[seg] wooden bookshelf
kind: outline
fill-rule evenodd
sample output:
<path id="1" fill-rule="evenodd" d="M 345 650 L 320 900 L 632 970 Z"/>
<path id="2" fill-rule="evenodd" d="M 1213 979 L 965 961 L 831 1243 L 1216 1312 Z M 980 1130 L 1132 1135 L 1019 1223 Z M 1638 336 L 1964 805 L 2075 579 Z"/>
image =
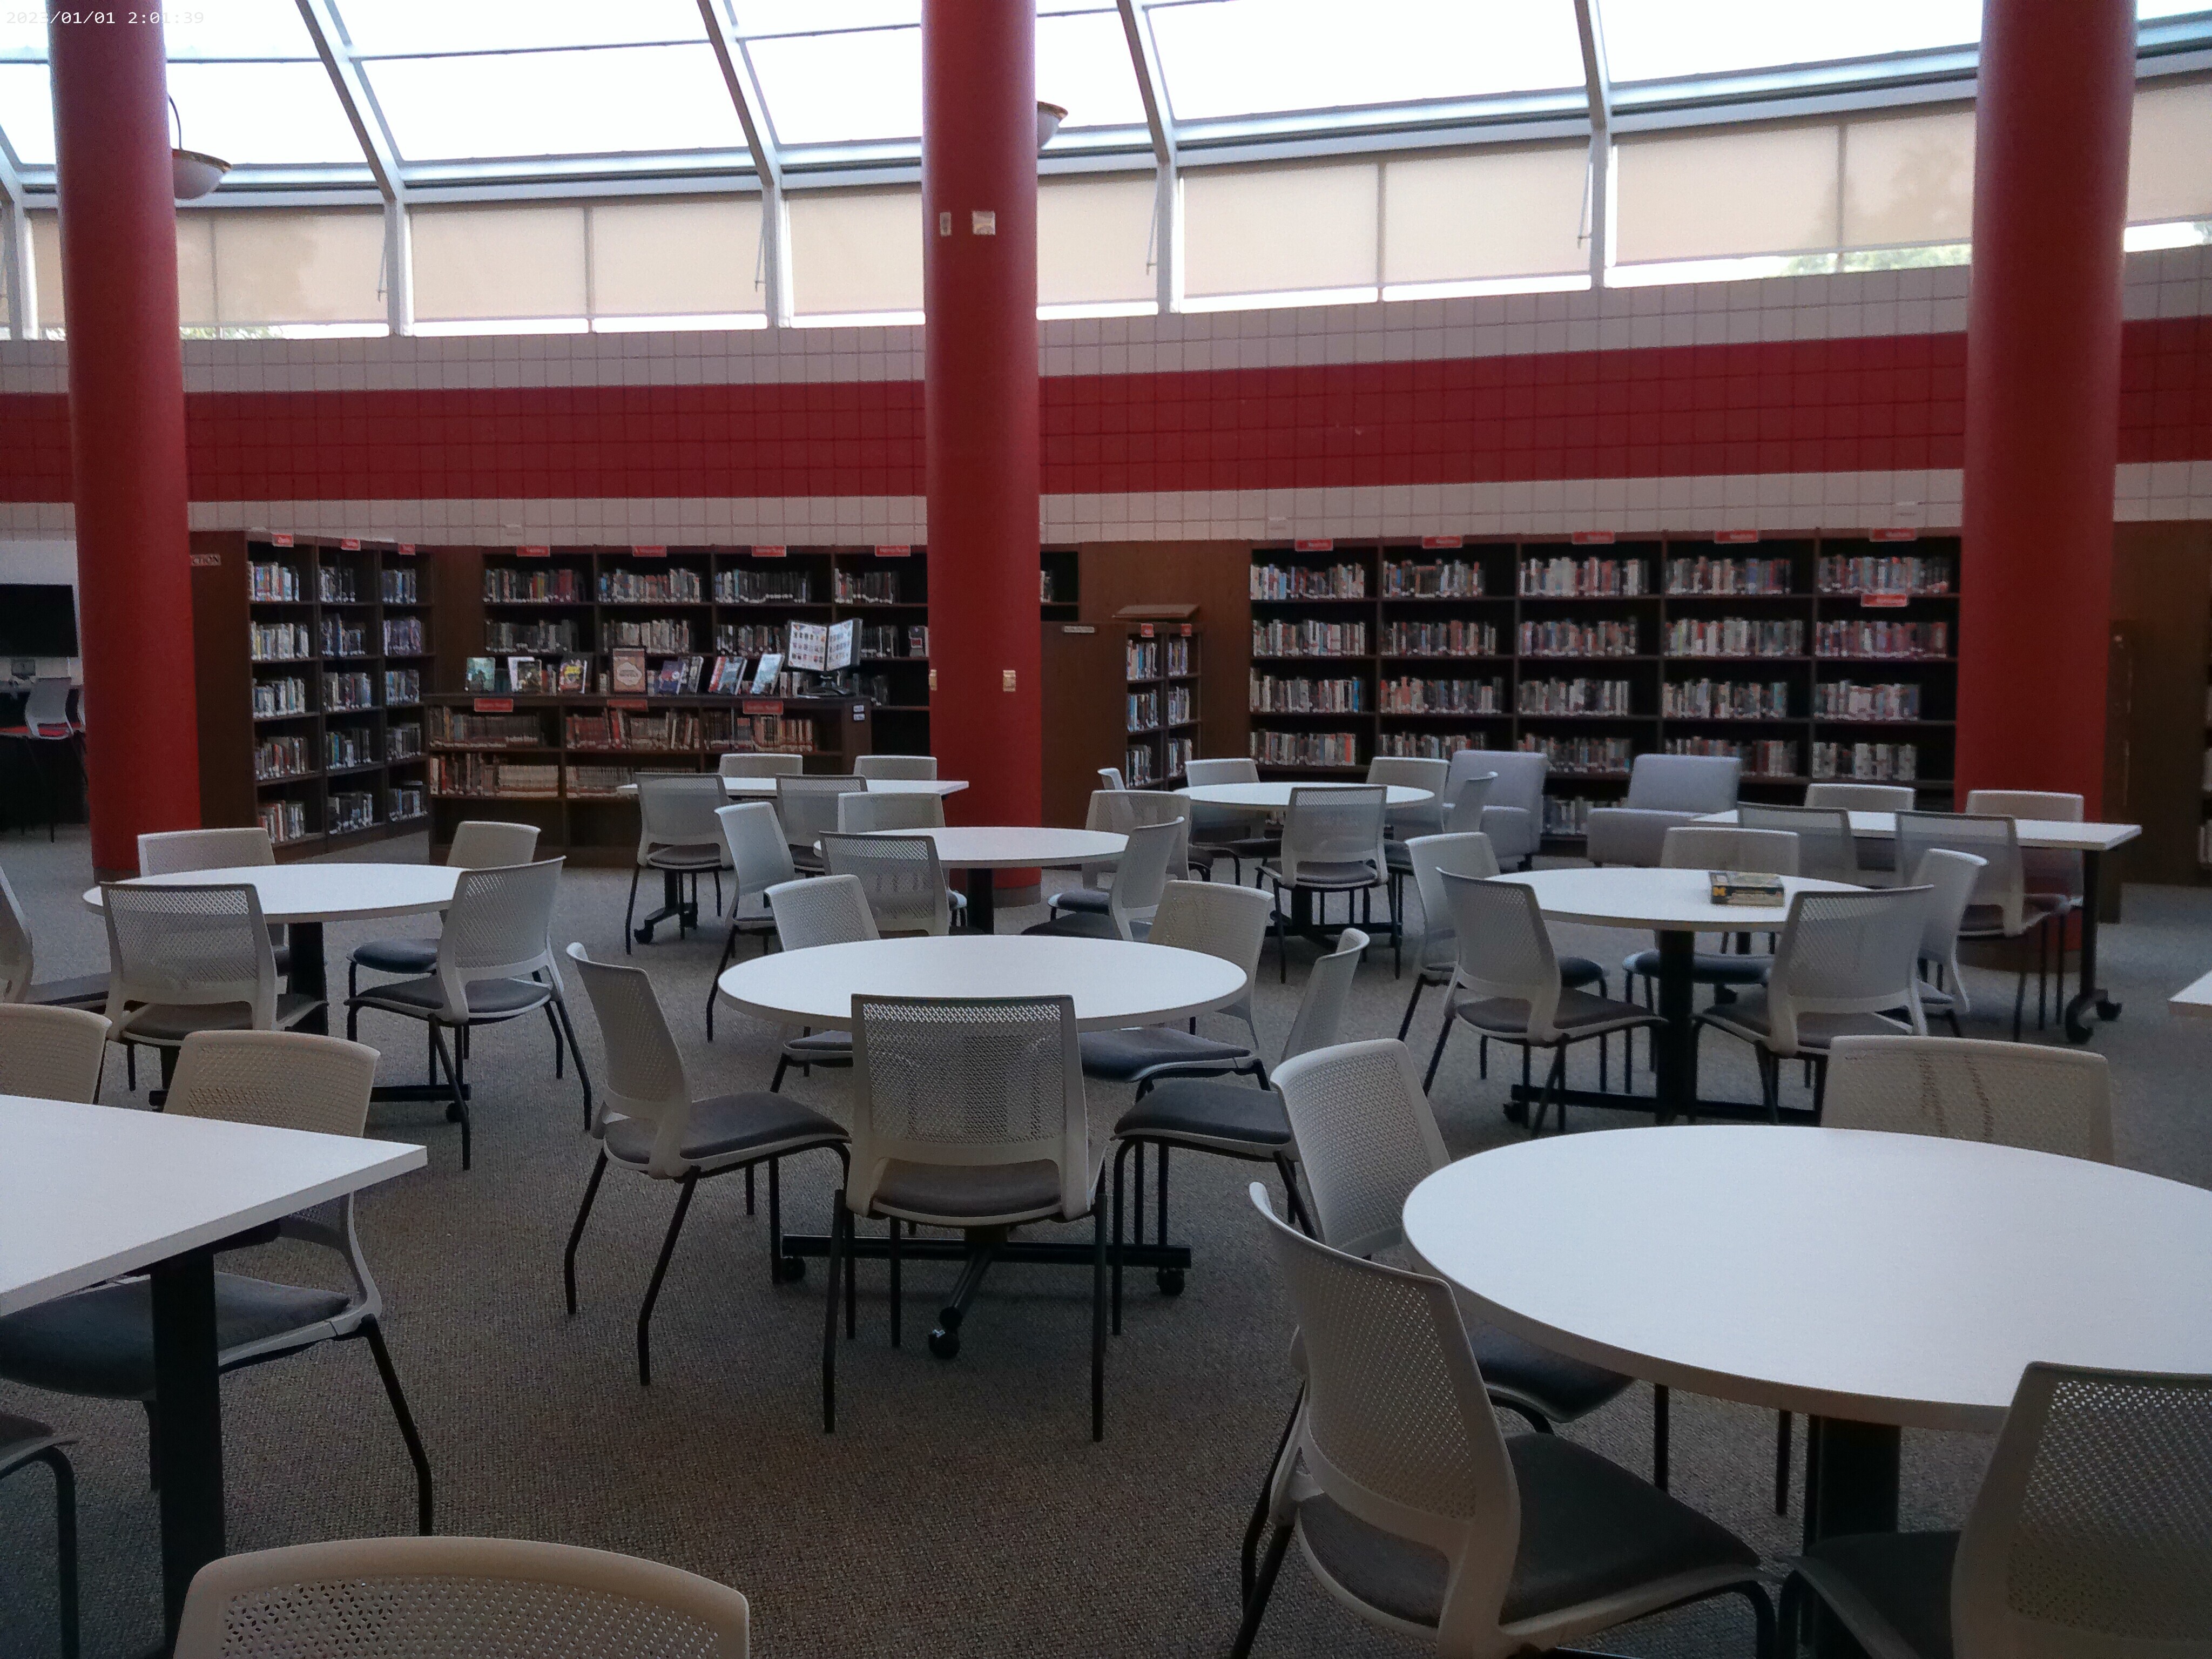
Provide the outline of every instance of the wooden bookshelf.
<path id="1" fill-rule="evenodd" d="M 1553 538 L 1269 545 L 1251 553 L 1250 751 L 1267 776 L 1352 779 L 1378 753 L 1445 757 L 1460 748 L 1543 749 L 1552 756 L 1546 834 L 1564 843 L 1578 840 L 1589 808 L 1620 799 L 1634 756 L 1647 752 L 1738 753 L 1745 761 L 1745 798 L 1795 801 L 1815 778 L 1911 782 L 1929 805 L 1949 805 L 1954 757 L 1959 549 L 1956 537 L 1875 540 L 1863 532 L 1720 542 L 1709 535 L 1653 537 L 1594 545 Z M 1897 586 L 1910 568 L 1925 573 L 1918 588 Z"/>
<path id="2" fill-rule="evenodd" d="M 408 545 L 264 532 L 194 532 L 191 544 L 203 824 L 212 827 L 266 824 L 281 859 L 420 830 L 428 822 L 421 702 L 434 678 L 434 584 L 429 560 Z"/>
<path id="3" fill-rule="evenodd" d="M 1131 606 L 1115 614 L 1123 647 L 1124 726 L 1123 779 L 1131 788 L 1174 789 L 1184 781 L 1188 762 L 1197 754 L 1202 680 L 1201 636 L 1193 619 L 1196 605 Z"/>

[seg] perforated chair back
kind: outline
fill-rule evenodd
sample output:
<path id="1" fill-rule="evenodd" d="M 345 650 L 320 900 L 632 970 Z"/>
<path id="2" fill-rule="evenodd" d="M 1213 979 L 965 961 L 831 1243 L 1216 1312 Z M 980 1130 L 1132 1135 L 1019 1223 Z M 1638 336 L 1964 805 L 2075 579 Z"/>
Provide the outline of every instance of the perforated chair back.
<path id="1" fill-rule="evenodd" d="M 358 1138 L 365 1130 L 378 1057 L 376 1050 L 361 1043 L 320 1035 L 286 1031 L 198 1031 L 187 1036 L 181 1045 L 165 1109 L 170 1115 Z"/>
<path id="2" fill-rule="evenodd" d="M 96 1102 L 102 1060 L 112 1022 L 102 1015 L 79 1009 L 0 1001 L 0 1094 L 92 1103 Z"/>
<path id="3" fill-rule="evenodd" d="M 1445 872 L 1480 880 L 1499 874 L 1499 866 L 1489 838 L 1480 831 L 1460 831 L 1416 838 L 1407 844 L 1422 911 L 1423 926 L 1418 961 L 1425 972 L 1449 969 L 1455 961 L 1456 944 L 1449 903 L 1440 876 Z"/>
<path id="4" fill-rule="evenodd" d="M 27 999 L 34 976 L 34 949 L 27 919 L 3 870 L 0 870 L 0 1004 L 22 1002 Z"/>
<path id="5" fill-rule="evenodd" d="M 1513 864 L 1531 857 L 1539 850 L 1543 826 L 1545 783 L 1550 769 L 1548 757 L 1537 751 L 1485 751 L 1480 768 L 1494 775 L 1483 814 L 1475 827 L 1490 836 L 1501 864 Z"/>
<path id="6" fill-rule="evenodd" d="M 1433 1650 L 1455 1655 L 1510 1653 L 1522 1645 L 1505 1638 L 1497 1626 L 1520 1540 L 1519 1495 L 1506 1448 L 1450 1289 L 1443 1280 L 1374 1263 L 1306 1237 L 1274 1217 L 1264 1187 L 1255 1182 L 1249 1190 L 1270 1239 L 1303 1343 L 1306 1390 L 1299 1444 L 1307 1474 L 1321 1492 L 1358 1520 L 1443 1556 L 1445 1595 Z"/>
<path id="7" fill-rule="evenodd" d="M 2089 1051 L 1990 1041 L 1899 1036 L 1840 1037 L 1832 1044 L 1821 1121 L 1830 1127 L 1885 1131 L 1985 1142 L 2108 1163 L 2113 1159 L 2109 1065 L 2104 1056 Z"/>
<path id="8" fill-rule="evenodd" d="M 1272 897 L 1256 889 L 1207 881 L 1171 880 L 1165 884 L 1146 939 L 1152 944 L 1206 952 L 1236 965 L 1244 975 L 1244 989 L 1237 1000 L 1224 1006 L 1221 1012 L 1253 1027 L 1252 987 L 1274 911 Z"/>
<path id="9" fill-rule="evenodd" d="M 714 813 L 734 875 L 738 895 L 732 904 L 733 913 L 745 897 L 763 896 L 772 887 L 797 878 L 788 843 L 785 840 L 773 805 L 766 801 L 754 801 L 720 806 Z"/>
<path id="10" fill-rule="evenodd" d="M 455 868 L 484 868 L 529 863 L 534 857 L 540 832 L 538 826 L 525 823 L 471 820 L 461 823 L 456 827 L 445 863 Z"/>
<path id="11" fill-rule="evenodd" d="M 1795 870 L 1783 872 L 1860 885 L 1863 877 L 1847 811 L 1743 802 L 1737 808 L 1737 824 L 1743 830 L 1794 834 L 1797 842 L 1797 862 Z"/>
<path id="12" fill-rule="evenodd" d="M 814 842 L 823 835 L 837 832 L 838 796 L 867 790 L 867 781 L 854 775 L 780 775 L 776 781 L 776 809 L 787 842 L 803 856 L 811 857 Z"/>
<path id="13" fill-rule="evenodd" d="M 1092 1180 L 1077 1025 L 1071 997 L 955 1000 L 856 997 L 852 1000 L 854 1061 L 860 1085 L 853 1124 L 848 1206 L 866 1214 L 894 1164 L 999 1170 L 1048 1164 L 1055 1172 L 1056 1213 L 1067 1218 L 1089 1212 Z M 976 1226 L 1036 1212 L 1042 1206 L 1018 1199 L 964 1224 Z"/>
<path id="14" fill-rule="evenodd" d="M 1403 1205 L 1415 1186 L 1449 1159 L 1419 1079 L 1414 1058 L 1404 1043 L 1389 1038 L 1340 1043 L 1286 1059 L 1273 1074 L 1273 1084 L 1284 1102 L 1313 1202 L 1321 1238 L 1335 1248 L 1365 1256 L 1401 1243 Z"/>
<path id="15" fill-rule="evenodd" d="M 1794 876 L 1800 873 L 1801 843 L 1796 833 L 1717 825 L 1676 825 L 1667 829 L 1661 848 L 1661 867 L 1677 869 L 1704 869 L 1748 873 Z"/>
<path id="16" fill-rule="evenodd" d="M 943 828 L 945 823 L 943 799 L 933 794 L 871 791 L 840 794 L 836 799 L 838 833 L 861 834 L 888 830 L 915 830 Z"/>
<path id="17" fill-rule="evenodd" d="M 1255 782 L 1259 781 L 1257 763 L 1251 758 L 1234 757 L 1216 759 L 1193 759 L 1186 763 L 1186 777 L 1189 787 L 1207 787 Z"/>
<path id="18" fill-rule="evenodd" d="M 1929 889 L 1913 887 L 1846 891 L 1799 891 L 1793 895 L 1769 975 L 1767 1006 L 1771 1043 L 1777 1053 L 1796 1053 L 1799 1020 L 1805 1015 L 1905 1012 L 1914 1033 L 1925 1033 L 1916 969 Z"/>
<path id="19" fill-rule="evenodd" d="M 1333 949 L 1317 961 L 1305 985 L 1282 1055 L 1285 1060 L 1336 1044 L 1358 967 L 1370 941 L 1368 934 L 1356 927 L 1345 927 Z"/>
<path id="20" fill-rule="evenodd" d="M 1440 873 L 1455 935 L 1455 987 L 1480 999 L 1502 998 L 1528 1004 L 1528 1035 L 1538 1043 L 1558 1042 L 1560 1034 L 1555 1022 L 1562 990 L 1556 956 L 1534 890 L 1508 880 L 1479 881 L 1445 872 Z"/>
<path id="21" fill-rule="evenodd" d="M 1127 787 L 1122 773 L 1119 769 L 1108 767 L 1097 769 L 1102 788 L 1115 791 L 1124 791 Z"/>
<path id="22" fill-rule="evenodd" d="M 866 779 L 934 781 L 939 777 L 938 762 L 935 757 L 884 754 L 870 754 L 854 757 L 854 775 Z"/>
<path id="23" fill-rule="evenodd" d="M 138 836 L 139 875 L 148 876 L 188 872 L 194 871 L 274 866 L 274 847 L 265 829 L 253 826 L 148 833 Z"/>
<path id="24" fill-rule="evenodd" d="M 1704 813 L 1725 811 L 1736 805 L 1742 763 L 1734 757 L 1646 753 L 1634 757 L 1625 805 L 1634 809 Z"/>
<path id="25" fill-rule="evenodd" d="M 1202 842 L 1225 842 L 1256 834 L 1261 824 L 1261 815 L 1248 809 L 1194 802 L 1193 837 Z M 1250 758 L 1222 758 L 1208 760 L 1192 759 L 1185 766 L 1185 783 L 1190 788 L 1258 782 L 1257 763 Z"/>
<path id="26" fill-rule="evenodd" d="M 1291 792 L 1279 861 L 1285 884 L 1295 884 L 1305 877 L 1343 879 L 1325 867 L 1365 866 L 1379 882 L 1385 872 L 1382 846 L 1387 793 L 1382 787 L 1355 786 L 1351 787 L 1312 789 L 1294 787 Z"/>
<path id="27" fill-rule="evenodd" d="M 556 858 L 526 864 L 462 872 L 457 879 L 453 902 L 445 914 L 434 973 L 446 996 L 446 1015 L 465 1018 L 468 1007 L 465 986 L 471 981 L 523 977 L 541 972 L 557 992 L 560 981 L 549 938 L 564 859 Z"/>
<path id="28" fill-rule="evenodd" d="M 668 1177 L 682 1174 L 687 1166 L 680 1153 L 691 1109 L 691 1095 L 681 1054 L 670 1032 L 655 990 L 645 969 L 594 961 L 581 943 L 571 943 L 565 951 L 580 975 L 601 1032 L 605 1054 L 604 1084 L 599 1094 L 592 1133 L 603 1137 L 608 1115 L 641 1119 L 656 1126 L 650 1165 L 653 1173 Z"/>
<path id="29" fill-rule="evenodd" d="M 787 951 L 821 945 L 871 940 L 879 937 L 862 882 L 853 875 L 838 875 L 789 881 L 769 889 L 767 896 L 782 949 Z"/>
<path id="30" fill-rule="evenodd" d="M 1900 872 L 1917 869 L 1924 853 L 1937 848 L 1964 853 L 1983 859 L 1985 867 L 1978 872 L 1970 906 L 1992 908 L 2006 936 L 2018 935 L 2027 926 L 2026 887 L 2016 821 L 2009 816 L 1901 811 L 1896 815 L 1896 862 Z"/>
<path id="31" fill-rule="evenodd" d="M 41 677 L 35 679 L 26 700 L 24 713 L 25 727 L 33 737 L 55 738 L 69 737 L 71 728 L 68 709 L 72 683 L 65 677 Z"/>
<path id="32" fill-rule="evenodd" d="M 1421 834 L 1441 833 L 1444 828 L 1450 763 L 1449 760 L 1383 756 L 1371 757 L 1364 781 L 1370 785 L 1412 787 L 1428 791 L 1432 799 L 1427 802 L 1386 809 L 1386 818 L 1401 840 Z"/>
<path id="33" fill-rule="evenodd" d="M 2069 823 L 2084 822 L 2086 799 L 2079 793 L 2027 791 L 1971 790 L 1963 806 L 1966 813 L 2003 815 L 2020 820 Z M 2063 848 L 2022 848 L 2023 880 L 2027 891 L 2079 900 L 2084 892 L 2083 854 Z"/>
<path id="34" fill-rule="evenodd" d="M 1808 807 L 1864 812 L 1895 812 L 1913 811 L 1917 805 L 1916 791 L 1911 786 L 1839 781 L 1824 781 L 1808 784 L 1803 804 Z"/>
<path id="35" fill-rule="evenodd" d="M 120 1030 L 128 1028 L 127 1008 L 132 1004 L 181 1006 L 247 1005 L 254 1029 L 269 1030 L 276 1024 L 276 979 L 273 952 L 256 890 L 250 885 L 167 886 L 102 884 L 103 911 L 110 948 L 110 992 L 106 1014 Z"/>
<path id="36" fill-rule="evenodd" d="M 1443 817 L 1444 833 L 1479 833 L 1498 775 L 1493 770 L 1486 769 L 1455 775 L 1447 785 Z M 1477 754 L 1480 751 L 1462 750 L 1462 755 Z"/>
<path id="37" fill-rule="evenodd" d="M 499 1539 L 392 1537 L 301 1545 L 218 1559 L 196 1574 L 184 1607 L 175 1651 L 178 1659 L 410 1659 L 466 1655 L 471 1659 L 545 1659 L 555 1654 L 603 1659 L 747 1659 L 748 1609 L 744 1596 L 721 1585 L 664 1565 L 566 1545 Z"/>
<path id="38" fill-rule="evenodd" d="M 2037 1363 L 2026 1367 L 1960 1538 L 1952 1577 L 1952 1622 L 1956 1659 L 2203 1659 L 2212 1652 L 2212 1376 L 2123 1372 Z"/>
<path id="39" fill-rule="evenodd" d="M 1966 1006 L 1964 985 L 1958 974 L 1957 952 L 1960 927 L 1986 861 L 1975 855 L 1940 848 L 1924 851 L 1911 873 L 1914 884 L 1929 888 L 1919 953 L 1922 959 L 1943 964 L 1948 972 L 1949 994 L 1963 1008 Z"/>
<path id="40" fill-rule="evenodd" d="M 748 751 L 723 753 L 718 759 L 718 775 L 724 778 L 740 777 L 775 777 L 802 775 L 804 771 L 804 756 L 794 753 Z"/>
<path id="41" fill-rule="evenodd" d="M 1141 925 L 1149 925 L 1156 915 L 1171 872 L 1180 875 L 1173 862 L 1176 854 L 1187 847 L 1185 827 L 1180 821 L 1135 825 L 1127 831 L 1123 853 L 1115 867 L 1115 878 L 1109 896 L 1109 915 L 1121 938 L 1132 940 L 1137 937 Z"/>
<path id="42" fill-rule="evenodd" d="M 832 876 L 848 876 L 859 880 L 879 936 L 944 935 L 951 930 L 951 904 L 934 841 L 926 835 L 829 835 L 819 842 L 825 869 Z"/>
<path id="43" fill-rule="evenodd" d="M 635 777 L 641 828 L 637 860 L 643 865 L 657 852 L 720 852 L 722 839 L 715 814 L 729 799 L 719 777 L 698 774 L 641 772 Z"/>
<path id="44" fill-rule="evenodd" d="M 1179 832 L 1168 860 L 1168 872 L 1176 878 L 1182 878 L 1189 867 L 1188 846 L 1193 805 L 1187 797 L 1160 790 L 1099 790 L 1092 792 L 1086 816 L 1086 829 L 1127 836 L 1141 826 L 1175 825 Z M 1087 883 L 1095 870 L 1111 870 L 1115 866 L 1084 866 Z"/>

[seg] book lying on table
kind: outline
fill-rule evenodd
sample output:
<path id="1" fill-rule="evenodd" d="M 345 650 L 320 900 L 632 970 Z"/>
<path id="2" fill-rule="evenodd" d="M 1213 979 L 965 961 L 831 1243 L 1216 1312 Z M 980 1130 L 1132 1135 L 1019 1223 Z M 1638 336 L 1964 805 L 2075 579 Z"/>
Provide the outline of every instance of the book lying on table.
<path id="1" fill-rule="evenodd" d="M 1786 904 L 1784 884 L 1779 877 L 1769 874 L 1712 871 L 1709 874 L 1711 900 L 1713 904 L 1781 908 Z"/>

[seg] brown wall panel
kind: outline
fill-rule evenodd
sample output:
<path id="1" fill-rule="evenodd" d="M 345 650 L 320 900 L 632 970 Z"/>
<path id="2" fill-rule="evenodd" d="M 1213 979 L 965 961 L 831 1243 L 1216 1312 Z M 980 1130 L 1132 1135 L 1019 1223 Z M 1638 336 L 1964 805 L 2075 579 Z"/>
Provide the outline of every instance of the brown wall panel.
<path id="1" fill-rule="evenodd" d="M 2206 706 L 2208 657 L 2212 649 L 2212 524 L 2121 524 L 2115 532 L 2112 611 L 2114 640 L 2106 760 L 2106 817 L 2142 824 L 2142 837 L 2121 852 L 2119 873 L 2128 881 L 2193 883 L 2202 879 L 2196 841 L 2203 806 L 2203 752 L 2212 732 Z"/>
<path id="2" fill-rule="evenodd" d="M 1082 620 L 1106 623 L 1124 605 L 1150 604 L 1194 604 L 1201 607 L 1194 620 L 1200 634 L 1200 758 L 1243 757 L 1249 750 L 1248 691 L 1250 631 L 1250 544 L 1240 541 L 1087 543 L 1079 549 Z M 1118 714 L 1122 706 L 1116 685 L 1115 707 Z"/>
<path id="3" fill-rule="evenodd" d="M 247 648 L 249 638 L 246 536 L 238 531 L 191 532 L 190 544 L 202 827 L 241 827 L 255 823 L 252 668 Z"/>

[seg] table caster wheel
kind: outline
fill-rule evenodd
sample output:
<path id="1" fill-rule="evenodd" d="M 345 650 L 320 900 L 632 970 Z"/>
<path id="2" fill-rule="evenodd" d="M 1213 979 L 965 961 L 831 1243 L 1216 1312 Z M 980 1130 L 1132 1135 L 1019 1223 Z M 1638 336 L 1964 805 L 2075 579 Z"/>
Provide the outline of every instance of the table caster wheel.
<path id="1" fill-rule="evenodd" d="M 957 1331 L 940 1327 L 932 1330 L 928 1339 L 928 1347 L 933 1355 L 941 1359 L 949 1360 L 957 1357 L 960 1349 L 960 1338 Z"/>
<path id="2" fill-rule="evenodd" d="M 806 1270 L 805 1258 L 786 1255 L 779 1262 L 776 1277 L 779 1282 L 790 1283 L 805 1279 Z"/>
<path id="3" fill-rule="evenodd" d="M 1156 1279 L 1160 1292 L 1171 1297 L 1182 1294 L 1185 1287 L 1185 1273 L 1183 1269 L 1174 1267 L 1162 1267 L 1156 1271 Z"/>
<path id="4" fill-rule="evenodd" d="M 1525 1126 L 1528 1120 L 1528 1104 L 1523 1101 L 1509 1101 L 1503 1108 L 1504 1114 L 1508 1121 Z"/>

